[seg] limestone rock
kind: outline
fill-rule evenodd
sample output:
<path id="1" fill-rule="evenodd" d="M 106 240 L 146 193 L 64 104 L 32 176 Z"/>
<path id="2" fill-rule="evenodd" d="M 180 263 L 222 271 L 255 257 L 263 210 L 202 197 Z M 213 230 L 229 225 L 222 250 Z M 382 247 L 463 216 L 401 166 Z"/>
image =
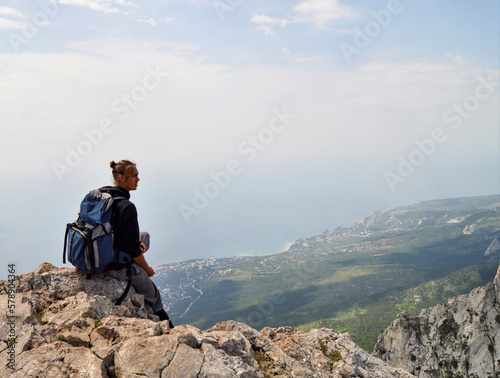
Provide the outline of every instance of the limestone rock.
<path id="1" fill-rule="evenodd" d="M 83 347 L 74 347 L 62 341 L 56 341 L 25 352 L 21 354 L 16 361 L 16 368 L 9 376 L 7 371 L 0 371 L 2 377 L 23 378 L 30 376 L 43 377 L 76 377 L 80 378 L 89 377 L 107 377 L 106 370 L 100 359 L 94 355 L 91 350 Z"/>
<path id="2" fill-rule="evenodd" d="M 462 233 L 465 235 L 469 235 L 473 234 L 476 230 L 477 228 L 476 224 L 471 224 L 473 225 L 466 225 L 463 230 Z"/>
<path id="3" fill-rule="evenodd" d="M 231 321 L 220 323 L 207 330 L 202 331 L 190 325 L 181 325 L 169 330 L 168 321 L 157 322 L 157 317 L 149 315 L 142 296 L 136 294 L 132 288 L 122 306 L 115 306 L 113 302 L 123 292 L 124 284 L 104 274 L 96 275 L 90 279 L 75 269 L 59 269 L 49 264 L 43 264 L 33 272 L 19 275 L 16 281 L 15 315 L 7 316 L 7 283 L 0 280 L 0 335 L 2 342 L 0 357 L 4 362 L 13 355 L 13 369 L 7 364 L 0 365 L 1 377 L 134 377 L 238 377 L 253 378 L 270 376 L 283 377 L 413 377 L 408 372 L 392 367 L 356 346 L 347 335 L 328 329 L 312 330 L 306 333 L 290 327 L 266 328 L 260 332 L 244 324 Z M 15 345 L 6 345 L 12 329 L 16 334 Z"/>
<path id="4" fill-rule="evenodd" d="M 489 245 L 486 251 L 485 250 L 484 256 L 490 256 L 491 258 L 496 257 L 497 257 L 497 259 L 500 254 L 500 241 L 498 237 L 495 237 Z"/>
<path id="5" fill-rule="evenodd" d="M 451 299 L 446 303 L 422 310 L 418 316 L 411 316 L 405 311 L 380 335 L 374 351 L 375 355 L 393 366 L 406 369 L 419 377 L 479 377 L 498 376 L 500 369 L 500 266 L 495 281 L 483 287 L 474 289 L 471 293 Z"/>

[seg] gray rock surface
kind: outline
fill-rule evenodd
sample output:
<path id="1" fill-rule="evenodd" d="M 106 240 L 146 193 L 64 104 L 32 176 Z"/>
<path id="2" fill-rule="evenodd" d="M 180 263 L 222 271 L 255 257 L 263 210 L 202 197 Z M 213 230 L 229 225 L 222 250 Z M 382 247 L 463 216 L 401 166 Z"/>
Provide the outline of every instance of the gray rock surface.
<path id="1" fill-rule="evenodd" d="M 500 375 L 500 266 L 495 281 L 483 287 L 474 289 L 471 293 L 451 299 L 446 303 L 422 310 L 418 316 L 411 316 L 406 312 L 401 313 L 380 336 L 374 350 L 375 355 L 393 366 L 406 369 L 421 378 L 432 377 L 496 377 Z"/>
<path id="2" fill-rule="evenodd" d="M 123 291 L 125 285 L 104 274 L 94 276 L 88 280 L 84 274 L 74 269 L 59 269 L 45 262 L 33 272 L 19 275 L 16 279 L 15 314 L 8 314 L 7 281 L 0 281 L 0 335 L 2 342 L 0 349 L 0 377 L 7 377 L 187 377 L 344 377 L 413 377 L 408 372 L 390 366 L 379 359 L 366 353 L 352 342 L 348 335 L 328 329 L 316 329 L 306 333 L 290 327 L 266 328 L 259 332 L 244 324 L 231 321 L 220 323 L 204 332 L 190 325 L 181 325 L 169 330 L 168 321 L 159 322 L 144 305 L 143 297 L 132 290 L 120 307 L 113 304 Z M 7 343 L 13 329 L 16 337 L 14 346 Z M 15 361 L 13 370 L 7 362 L 13 352 Z"/>

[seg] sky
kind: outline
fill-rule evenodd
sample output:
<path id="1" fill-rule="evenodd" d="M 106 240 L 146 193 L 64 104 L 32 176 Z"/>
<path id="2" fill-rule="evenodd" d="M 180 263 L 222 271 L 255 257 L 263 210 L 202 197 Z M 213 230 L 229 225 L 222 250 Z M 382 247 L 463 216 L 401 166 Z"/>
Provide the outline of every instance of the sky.
<path id="1" fill-rule="evenodd" d="M 498 194 L 500 190 L 500 104 L 499 95 L 500 5 L 497 0 L 385 1 L 295 0 L 291 1 L 203 0 L 142 1 L 114 0 L 3 0 L 0 7 L 0 140 L 2 195 L 0 199 L 0 250 L 6 267 L 0 269 L 0 279 L 7 276 L 7 263 L 16 264 L 17 273 L 29 272 L 45 261 L 61 267 L 65 225 L 75 220 L 83 196 L 93 189 L 112 184 L 109 161 L 125 159 L 136 161 L 141 181 L 130 199 L 138 208 L 140 228 L 151 232 L 151 248 L 145 255 L 151 266 L 191 259 L 281 252 L 287 242 L 321 233 L 323 228 L 348 227 L 370 213 L 431 199 Z"/>

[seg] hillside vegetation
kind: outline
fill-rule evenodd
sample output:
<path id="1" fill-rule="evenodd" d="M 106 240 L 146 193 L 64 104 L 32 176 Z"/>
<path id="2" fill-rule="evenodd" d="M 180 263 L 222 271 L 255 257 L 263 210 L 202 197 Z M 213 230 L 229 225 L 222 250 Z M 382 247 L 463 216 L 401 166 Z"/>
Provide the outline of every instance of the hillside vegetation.
<path id="1" fill-rule="evenodd" d="M 297 240 L 284 252 L 268 256 L 241 257 L 220 259 L 195 260 L 158 267 L 155 280 L 162 292 L 163 299 L 175 323 L 188 323 L 203 329 L 225 320 L 238 320 L 258 329 L 268 326 L 275 327 L 289 325 L 307 330 L 319 326 L 350 332 L 355 342 L 370 352 L 378 336 L 402 309 L 416 315 L 422 308 L 442 302 L 453 296 L 467 292 L 492 280 L 498 265 L 489 262 L 499 259 L 500 251 L 484 255 L 490 244 L 500 233 L 500 195 L 423 202 L 415 205 L 397 208 L 387 212 L 377 212 L 348 228 L 338 228 L 322 235 Z"/>

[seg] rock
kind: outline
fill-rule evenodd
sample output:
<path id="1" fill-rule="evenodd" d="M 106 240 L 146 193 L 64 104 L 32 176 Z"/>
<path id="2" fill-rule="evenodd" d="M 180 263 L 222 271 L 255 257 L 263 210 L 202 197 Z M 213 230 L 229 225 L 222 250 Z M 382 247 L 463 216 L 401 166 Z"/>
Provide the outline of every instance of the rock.
<path id="1" fill-rule="evenodd" d="M 162 373 L 162 377 L 179 378 L 194 378 L 198 377 L 204 362 L 204 355 L 201 351 L 191 347 L 186 344 L 180 344 L 173 358 L 170 363 Z"/>
<path id="2" fill-rule="evenodd" d="M 499 254 L 500 256 L 500 241 L 498 237 L 495 237 L 489 245 L 487 249 L 484 254 L 484 256 L 489 256 L 494 257 L 492 256 L 498 257 Z"/>
<path id="3" fill-rule="evenodd" d="M 462 233 L 465 235 L 469 235 L 473 234 L 476 230 L 477 228 L 476 224 L 471 224 L 473 225 L 466 225 L 463 230 Z"/>
<path id="4" fill-rule="evenodd" d="M 163 335 L 155 337 L 135 337 L 125 341 L 115 354 L 116 375 L 119 377 L 137 377 L 141 376 L 154 377 L 161 377 L 162 372 L 169 364 L 175 356 L 178 345 L 178 338 L 170 335 Z"/>
<path id="5" fill-rule="evenodd" d="M 90 349 L 82 347 L 74 347 L 62 341 L 56 341 L 25 352 L 20 354 L 16 360 L 16 368 L 10 375 L 3 369 L 1 372 L 1 377 L 24 378 L 28 376 L 45 377 L 96 377 L 107 377 L 106 369 L 99 358 L 94 355 Z"/>
<path id="6" fill-rule="evenodd" d="M 392 367 L 362 350 L 351 341 L 348 335 L 325 329 L 302 332 L 290 327 L 266 328 L 260 332 L 244 324 L 233 321 L 219 323 L 204 332 L 190 325 L 181 325 L 169 330 L 168 321 L 157 322 L 158 318 L 149 316 L 142 296 L 135 293 L 133 288 L 121 306 L 115 306 L 113 302 L 123 292 L 124 284 L 104 274 L 94 276 L 90 279 L 75 269 L 59 269 L 49 264 L 43 264 L 33 272 L 19 275 L 16 281 L 15 315 L 7 317 L 7 282 L 0 280 L 0 335 L 4 345 L 0 350 L 0 358 L 5 362 L 13 353 L 14 367 L 4 363 L 0 366 L 0 377 L 145 377 L 263 377 L 271 375 L 278 377 L 412 377 L 409 373 Z M 14 345 L 6 345 L 12 329 L 17 337 Z"/>
<path id="7" fill-rule="evenodd" d="M 500 266 L 494 281 L 484 287 L 474 289 L 471 293 L 451 299 L 446 303 L 424 310 L 417 316 L 411 316 L 405 311 L 380 335 L 373 354 L 395 367 L 406 369 L 419 377 L 447 377 L 464 376 L 477 377 L 496 376 L 500 374 Z"/>
<path id="8" fill-rule="evenodd" d="M 369 217 L 363 217 L 361 221 L 360 220 L 360 225 L 365 226 L 363 227 L 369 228 L 374 226 L 378 223 L 386 219 L 387 218 L 387 214 L 382 213 L 378 211 L 374 211 Z"/>

